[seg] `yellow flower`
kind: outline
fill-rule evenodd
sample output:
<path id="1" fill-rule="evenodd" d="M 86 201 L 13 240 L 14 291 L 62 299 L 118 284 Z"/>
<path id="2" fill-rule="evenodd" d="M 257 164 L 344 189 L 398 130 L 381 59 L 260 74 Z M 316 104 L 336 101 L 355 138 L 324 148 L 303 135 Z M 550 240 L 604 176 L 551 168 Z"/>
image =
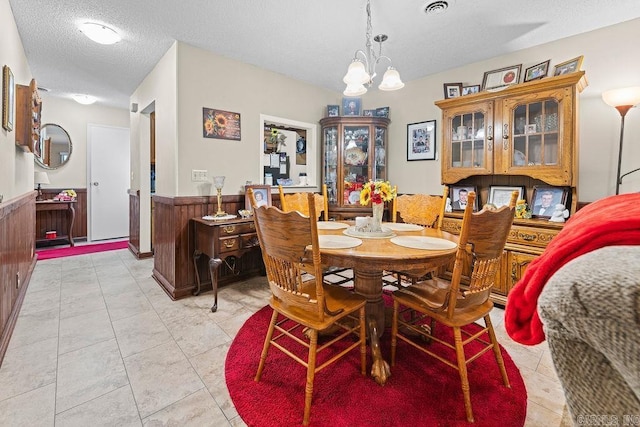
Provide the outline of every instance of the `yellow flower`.
<path id="1" fill-rule="evenodd" d="M 380 203 L 392 201 L 396 196 L 395 190 L 388 181 L 383 181 L 379 180 L 375 181 L 371 180 L 364 185 L 362 190 L 360 193 L 360 201 L 361 205 L 367 205 L 370 203 Z"/>

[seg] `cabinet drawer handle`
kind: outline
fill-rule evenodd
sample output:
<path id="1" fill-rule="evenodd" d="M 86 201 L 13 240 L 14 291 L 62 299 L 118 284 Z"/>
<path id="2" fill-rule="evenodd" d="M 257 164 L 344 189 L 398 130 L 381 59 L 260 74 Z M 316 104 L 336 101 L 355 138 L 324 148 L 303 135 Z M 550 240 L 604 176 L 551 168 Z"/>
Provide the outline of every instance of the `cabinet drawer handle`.
<path id="1" fill-rule="evenodd" d="M 252 222 L 250 223 L 249 224 L 249 228 L 251 229 L 255 229 L 255 224 L 256 223 Z"/>
<path id="2" fill-rule="evenodd" d="M 487 134 L 487 139 L 488 141 L 492 141 L 493 139 L 493 126 L 489 124 Z"/>
<path id="3" fill-rule="evenodd" d="M 234 247 L 235 243 L 235 239 L 231 239 L 233 240 L 225 240 L 223 243 L 226 248 L 230 248 Z"/>
<path id="4" fill-rule="evenodd" d="M 537 238 L 536 237 L 535 235 L 527 234 L 521 234 L 520 236 L 523 240 L 528 241 L 533 241 Z"/>
<path id="5" fill-rule="evenodd" d="M 228 234 L 230 234 L 234 232 L 235 230 L 235 226 L 233 225 L 228 225 L 223 227 L 223 231 Z"/>

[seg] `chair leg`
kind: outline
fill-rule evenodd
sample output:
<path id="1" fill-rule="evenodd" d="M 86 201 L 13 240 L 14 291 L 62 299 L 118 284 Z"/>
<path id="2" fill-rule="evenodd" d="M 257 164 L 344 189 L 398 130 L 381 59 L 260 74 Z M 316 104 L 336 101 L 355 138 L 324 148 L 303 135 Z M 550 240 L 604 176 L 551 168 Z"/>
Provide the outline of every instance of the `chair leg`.
<path id="1" fill-rule="evenodd" d="M 273 310 L 272 316 L 268 330 L 266 336 L 263 348 L 260 359 L 258 370 L 254 379 L 256 381 L 260 381 L 261 376 L 263 371 L 267 355 L 270 345 L 278 315 L 277 311 Z"/>
<path id="2" fill-rule="evenodd" d="M 506 387 L 510 388 L 510 384 L 501 352 L 489 314 L 484 317 L 484 318 L 488 331 L 491 343 L 492 343 L 494 355 L 502 376 L 503 382 Z"/>
<path id="3" fill-rule="evenodd" d="M 308 359 L 307 374 L 305 393 L 305 403 L 304 410 L 303 425 L 308 425 L 310 420 L 310 413 L 312 400 L 313 386 L 315 371 L 318 331 L 314 329 L 310 329 L 310 342 Z"/>
<path id="4" fill-rule="evenodd" d="M 399 306 L 399 302 L 394 299 L 393 304 L 392 330 L 391 343 L 391 366 L 395 366 L 396 349 L 397 345 L 398 324 Z"/>
<path id="5" fill-rule="evenodd" d="M 465 406 L 467 421 L 473 424 L 474 420 L 470 398 L 470 392 L 466 364 L 466 360 L 464 352 L 464 348 L 462 343 L 461 330 L 459 327 L 454 327 L 453 330 L 459 374 L 460 376 Z"/>
<path id="6" fill-rule="evenodd" d="M 366 308 L 362 307 L 359 312 L 360 336 L 360 341 L 361 363 L 361 375 L 366 376 L 366 334 L 365 313 L 365 309 Z"/>

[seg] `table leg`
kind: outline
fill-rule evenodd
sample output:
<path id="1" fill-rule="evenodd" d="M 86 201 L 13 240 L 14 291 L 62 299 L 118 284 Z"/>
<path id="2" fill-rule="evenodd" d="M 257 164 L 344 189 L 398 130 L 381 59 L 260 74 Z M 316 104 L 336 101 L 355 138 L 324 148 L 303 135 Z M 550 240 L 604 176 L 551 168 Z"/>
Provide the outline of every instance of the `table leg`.
<path id="1" fill-rule="evenodd" d="M 389 365 L 384 359 L 380 347 L 380 338 L 384 332 L 385 324 L 385 314 L 384 305 L 382 297 L 382 271 L 365 271 L 354 268 L 354 287 L 355 292 L 365 297 L 367 302 L 365 308 L 367 320 L 368 332 L 373 362 L 371 371 L 371 375 L 378 384 L 384 385 L 391 374 Z"/>
<path id="2" fill-rule="evenodd" d="M 200 257 L 201 253 L 200 251 L 196 250 L 193 255 L 193 262 L 196 279 L 196 283 L 197 287 L 195 291 L 193 293 L 194 296 L 198 296 L 200 294 L 201 290 L 201 282 L 197 263 Z"/>
<path id="3" fill-rule="evenodd" d="M 214 303 L 211 309 L 212 313 L 217 311 L 217 304 L 218 300 L 217 296 L 218 290 L 218 271 L 219 267 L 222 263 L 222 260 L 218 258 L 211 258 L 209 261 L 209 267 L 214 295 Z"/>
<path id="4" fill-rule="evenodd" d="M 69 216 L 68 221 L 68 233 L 67 233 L 71 248 L 72 247 L 76 246 L 75 245 L 72 234 L 73 227 L 75 219 L 75 210 L 73 206 L 73 202 L 68 204 L 69 209 L 68 216 Z"/>

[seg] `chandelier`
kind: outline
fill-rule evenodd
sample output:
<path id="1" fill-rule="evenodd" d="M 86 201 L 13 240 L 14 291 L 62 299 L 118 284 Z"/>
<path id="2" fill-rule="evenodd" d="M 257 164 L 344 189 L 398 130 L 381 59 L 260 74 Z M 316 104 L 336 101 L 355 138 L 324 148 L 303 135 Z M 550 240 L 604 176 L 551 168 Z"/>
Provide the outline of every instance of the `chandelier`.
<path id="1" fill-rule="evenodd" d="M 366 43 L 366 51 L 361 50 L 357 50 L 346 74 L 342 80 L 348 85 L 343 93 L 346 96 L 357 96 L 362 95 L 367 92 L 366 84 L 368 88 L 373 84 L 373 80 L 376 76 L 375 68 L 380 61 L 384 59 L 392 63 L 389 57 L 382 55 L 382 43 L 388 39 L 387 34 L 379 34 L 372 38 L 371 11 L 370 0 L 367 0 L 366 10 L 367 14 Z M 398 71 L 391 65 L 389 65 L 378 88 L 387 91 L 397 90 L 403 88 L 404 84 L 401 80 Z M 372 40 L 379 44 L 379 49 L 377 53 L 374 51 Z"/>

